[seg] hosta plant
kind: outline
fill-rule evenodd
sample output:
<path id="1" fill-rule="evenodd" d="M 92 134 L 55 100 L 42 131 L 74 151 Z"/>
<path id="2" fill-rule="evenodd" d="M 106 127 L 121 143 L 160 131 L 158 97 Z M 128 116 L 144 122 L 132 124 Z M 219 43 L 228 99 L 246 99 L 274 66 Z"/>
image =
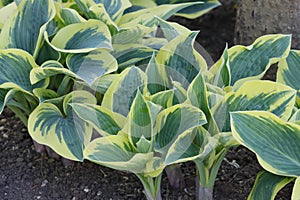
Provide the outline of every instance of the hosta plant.
<path id="1" fill-rule="evenodd" d="M 0 111 L 2 111 L 5 105 L 15 112 L 29 129 L 31 136 L 38 142 L 48 145 L 52 140 L 58 143 L 52 146 L 55 151 L 66 150 L 66 157 L 72 160 L 83 160 L 82 151 L 91 137 L 91 127 L 82 122 L 77 123 L 82 125 L 80 130 L 74 130 L 73 125 L 77 119 L 75 115 L 71 113 L 68 102 L 89 101 L 101 103 L 104 88 L 99 86 L 97 91 L 93 89 L 96 84 L 104 85 L 110 83 L 115 77 L 110 73 L 117 73 L 134 64 L 138 65 L 149 60 L 154 52 L 158 50 L 167 40 L 163 38 L 156 38 L 155 34 L 159 20 L 163 20 L 184 9 L 200 4 L 202 14 L 210 9 L 205 2 L 194 1 L 176 2 L 176 4 L 167 4 L 159 5 L 128 11 L 134 5 L 128 0 L 119 0 L 115 1 L 105 0 L 16 0 L 14 1 L 0 1 L 0 63 L 1 67 L 0 86 Z M 106 75 L 100 82 L 96 80 Z M 89 95 L 86 91 L 91 91 L 93 95 Z M 94 94 L 97 98 L 91 98 Z"/>
<path id="2" fill-rule="evenodd" d="M 267 112 L 259 112 L 255 111 L 249 112 L 235 112 L 231 114 L 234 137 L 242 144 L 248 148 L 256 154 L 259 162 L 266 171 L 263 171 L 258 174 L 256 181 L 248 199 L 274 199 L 279 190 L 289 183 L 295 180 L 292 196 L 292 200 L 298 200 L 300 196 L 299 192 L 300 188 L 299 182 L 300 160 L 298 152 L 300 147 L 299 106 L 299 96 L 300 82 L 298 78 L 300 73 L 299 67 L 300 59 L 300 55 L 298 50 L 290 50 L 288 57 L 280 61 L 278 65 L 277 82 L 286 84 L 298 91 L 292 115 L 287 119 L 283 120 Z M 251 120 L 251 124 L 247 123 Z"/>

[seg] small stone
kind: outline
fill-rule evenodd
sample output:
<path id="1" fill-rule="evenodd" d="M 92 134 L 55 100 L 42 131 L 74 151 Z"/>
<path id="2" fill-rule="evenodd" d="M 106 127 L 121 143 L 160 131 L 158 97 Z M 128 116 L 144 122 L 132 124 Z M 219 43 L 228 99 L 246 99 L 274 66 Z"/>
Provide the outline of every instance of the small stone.
<path id="1" fill-rule="evenodd" d="M 0 126 L 0 131 L 3 131 L 5 127 L 4 126 Z"/>
<path id="2" fill-rule="evenodd" d="M 73 197 L 72 200 L 76 200 L 76 197 Z"/>
<path id="3" fill-rule="evenodd" d="M 41 187 L 45 187 L 47 185 L 48 181 L 49 180 L 44 180 L 41 185 Z"/>
<path id="4" fill-rule="evenodd" d="M 23 162 L 25 160 L 23 158 L 19 157 L 19 159 L 18 157 L 16 161 L 19 162 Z"/>
<path id="5" fill-rule="evenodd" d="M 0 122 L 3 123 L 4 123 L 8 120 L 4 118 L 2 119 L 1 120 Z"/>
<path id="6" fill-rule="evenodd" d="M 3 138 L 8 139 L 10 137 L 5 133 L 1 136 L 3 136 Z"/>
<path id="7" fill-rule="evenodd" d="M 21 131 L 21 132 L 25 133 L 23 132 L 27 132 L 27 129 L 26 128 L 22 128 Z"/>
<path id="8" fill-rule="evenodd" d="M 99 190 L 97 193 L 97 196 L 101 196 L 102 194 L 101 190 L 100 192 Z"/>
<path id="9" fill-rule="evenodd" d="M 84 192 L 88 193 L 90 190 L 90 188 L 89 190 L 86 186 L 84 189 Z"/>

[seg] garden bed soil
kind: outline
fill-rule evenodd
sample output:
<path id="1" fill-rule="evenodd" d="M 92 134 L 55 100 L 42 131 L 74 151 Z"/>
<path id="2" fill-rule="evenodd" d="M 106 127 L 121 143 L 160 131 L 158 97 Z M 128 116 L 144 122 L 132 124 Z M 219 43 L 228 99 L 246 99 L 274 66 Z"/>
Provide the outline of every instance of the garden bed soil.
<path id="1" fill-rule="evenodd" d="M 142 186 L 138 179 L 134 175 L 124 172 L 117 171 L 97 165 L 87 161 L 80 163 L 76 163 L 71 167 L 65 167 L 61 161 L 36 153 L 31 139 L 26 129 L 20 120 L 16 118 L 12 112 L 6 108 L 0 117 L 0 200 L 28 200 L 39 199 L 44 200 L 48 199 L 75 200 L 93 199 L 114 200 L 124 199 L 137 200 L 145 199 Z M 252 187 L 257 173 L 261 168 L 257 162 L 255 155 L 243 147 L 237 147 L 230 150 L 226 158 L 228 162 L 223 161 L 219 171 L 214 190 L 214 199 L 219 200 L 241 200 L 246 199 Z M 229 47 L 233 45 L 235 9 L 233 3 L 226 3 L 225 5 L 214 10 L 208 14 L 195 20 L 188 20 L 176 17 L 170 19 L 184 25 L 193 30 L 200 30 L 197 40 L 209 53 L 214 60 L 220 57 L 227 41 Z M 184 163 L 182 168 L 186 182 L 185 188 L 181 191 L 173 190 L 169 185 L 165 173 L 162 182 L 162 191 L 163 199 L 195 199 L 195 169 L 193 163 Z M 290 185 L 282 190 L 276 199 L 285 200 L 290 199 L 292 185 Z M 232 165 L 229 162 L 235 162 L 239 165 L 239 169 Z"/>

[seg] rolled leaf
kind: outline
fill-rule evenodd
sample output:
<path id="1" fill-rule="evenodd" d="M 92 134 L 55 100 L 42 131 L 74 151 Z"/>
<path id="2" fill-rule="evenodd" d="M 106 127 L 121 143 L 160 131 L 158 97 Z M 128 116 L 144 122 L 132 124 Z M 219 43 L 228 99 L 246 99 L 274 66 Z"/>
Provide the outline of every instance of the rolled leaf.
<path id="1" fill-rule="evenodd" d="M 278 34 L 276 35 L 269 35 L 263 36 L 259 38 L 251 45 L 246 47 L 244 46 L 234 46 L 228 50 L 230 64 L 231 80 L 231 85 L 237 84 L 237 87 L 247 80 L 252 79 L 258 79 L 262 78 L 264 74 L 271 65 L 288 56 L 290 48 L 291 42 L 291 35 L 282 35 Z"/>
<path id="2" fill-rule="evenodd" d="M 55 7 L 53 1 L 45 0 L 38 0 L 40 1 L 32 0 L 24 0 L 18 5 L 18 9 L 5 25 L 2 30 L 0 36 L 0 49 L 12 48 L 16 48 L 21 49 L 26 51 L 35 57 L 37 56 L 38 50 L 42 41 L 43 33 L 46 29 L 46 25 L 54 18 L 56 12 Z"/>
<path id="3" fill-rule="evenodd" d="M 66 26 L 59 31 L 54 37 L 50 44 L 54 49 L 61 52 L 70 53 L 84 53 L 92 51 L 98 49 L 105 49 L 112 50 L 111 37 L 108 27 L 102 22 L 98 20 L 88 20 L 87 22 L 77 23 Z M 47 41 L 48 36 L 45 31 L 45 37 Z"/>
<path id="4" fill-rule="evenodd" d="M 291 50 L 287 58 L 280 61 L 278 65 L 277 79 L 277 83 L 278 82 L 288 85 L 297 90 L 300 90 L 300 80 L 299 82 L 300 71 L 299 67 L 300 61 L 300 51 L 296 50 Z"/>
<path id="5" fill-rule="evenodd" d="M 0 88 L 0 115 L 3 111 L 5 106 L 9 101 L 10 100 L 12 99 L 14 94 L 15 94 L 16 91 L 15 90 L 3 89 Z"/>
<path id="6" fill-rule="evenodd" d="M 274 200 L 277 194 L 282 188 L 293 180 L 294 179 L 290 178 L 273 174 L 266 171 L 262 171 L 258 173 L 254 186 L 251 191 L 251 192 L 248 197 L 247 200 Z"/>
<path id="7" fill-rule="evenodd" d="M 193 47 L 194 41 L 198 33 L 196 32 L 192 32 L 187 34 L 179 36 L 171 41 L 159 50 L 158 55 L 157 53 L 156 59 L 157 63 L 165 68 L 167 74 L 169 74 L 170 78 L 175 81 L 180 82 L 186 89 L 188 86 L 200 71 L 206 70 L 207 66 L 205 61 L 200 54 L 199 55 Z"/>
<path id="8" fill-rule="evenodd" d="M 213 116 L 219 128 L 222 132 L 226 132 L 230 131 L 230 112 L 236 111 L 259 110 L 265 111 L 269 111 L 275 114 L 284 120 L 288 120 L 291 114 L 295 101 L 296 91 L 289 87 L 281 84 L 269 81 L 249 81 L 243 85 L 235 92 L 230 92 L 226 94 L 224 99 L 221 101 L 214 107 L 212 109 Z"/>
<path id="9" fill-rule="evenodd" d="M 138 68 L 134 67 L 132 67 L 124 70 L 112 83 L 103 97 L 102 106 L 114 112 L 121 114 L 125 116 L 128 114 L 133 100 L 135 96 L 137 91 L 140 87 L 141 91 L 143 91 L 146 84 L 147 79 L 145 73 Z"/>
<path id="10" fill-rule="evenodd" d="M 85 147 L 90 141 L 92 134 L 92 127 L 86 124 L 86 122 L 77 117 L 69 105 L 69 103 L 96 103 L 95 99 L 90 93 L 83 91 L 76 91 L 66 96 L 63 103 L 63 110 L 60 110 L 56 105 L 49 103 L 42 103 L 30 114 L 28 122 L 28 129 L 29 133 L 34 140 L 41 144 L 47 145 L 60 155 L 64 157 L 72 160 L 83 161 L 83 151 Z"/>
<path id="11" fill-rule="evenodd" d="M 150 141 L 151 141 L 153 135 L 153 131 L 151 113 L 150 107 L 145 99 L 142 95 L 140 91 L 138 91 L 134 100 L 133 101 L 127 120 L 128 120 L 128 132 L 125 128 L 126 132 L 129 134 L 129 139 L 131 143 L 135 146 L 137 146 L 137 143 L 142 137 Z"/>
<path id="12" fill-rule="evenodd" d="M 150 96 L 150 98 L 151 102 L 152 102 L 161 106 L 164 108 L 167 108 L 172 106 L 173 105 L 173 101 L 175 93 L 175 91 L 173 90 L 168 90 L 160 92 L 159 92 L 155 94 Z"/>
<path id="13" fill-rule="evenodd" d="M 300 151 L 300 126 L 295 124 L 286 122 L 271 113 L 264 111 L 242 111 L 240 112 L 235 112 L 231 113 L 231 126 L 234 138 L 256 154 L 259 162 L 265 170 L 266 170 L 277 175 L 293 177 L 298 177 L 300 174 L 300 156 L 298 152 Z"/>
<path id="14" fill-rule="evenodd" d="M 188 89 L 187 94 L 189 102 L 192 105 L 199 108 L 200 109 L 205 113 L 207 120 L 208 123 L 203 126 L 213 135 L 219 133 L 219 131 L 215 121 L 212 115 L 211 110 L 209 106 L 208 99 L 208 93 L 206 84 L 200 72 L 190 85 Z"/>

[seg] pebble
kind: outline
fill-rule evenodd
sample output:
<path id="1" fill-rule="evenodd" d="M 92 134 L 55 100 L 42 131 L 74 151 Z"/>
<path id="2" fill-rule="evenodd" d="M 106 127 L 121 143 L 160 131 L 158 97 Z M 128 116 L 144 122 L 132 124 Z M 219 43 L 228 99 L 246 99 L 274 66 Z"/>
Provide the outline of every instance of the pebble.
<path id="1" fill-rule="evenodd" d="M 102 194 L 101 190 L 100 192 L 99 190 L 97 193 L 97 196 L 101 196 Z"/>
<path id="2" fill-rule="evenodd" d="M 5 133 L 1 136 L 3 136 L 3 138 L 8 139 L 10 137 Z"/>
<path id="3" fill-rule="evenodd" d="M 21 132 L 25 133 L 23 132 L 27 132 L 27 129 L 26 128 L 22 128 L 21 131 Z"/>
<path id="4" fill-rule="evenodd" d="M 3 123 L 4 123 L 8 120 L 4 118 L 2 119 L 1 120 L 0 122 Z"/>
<path id="5" fill-rule="evenodd" d="M 47 179 L 43 181 L 41 185 L 41 187 L 45 187 L 47 185 L 48 181 Z"/>
<path id="6" fill-rule="evenodd" d="M 0 126 L 0 131 L 4 130 L 5 127 L 4 126 Z"/>
<path id="7" fill-rule="evenodd" d="M 90 190 L 90 188 L 89 190 L 86 186 L 84 189 L 84 192 L 88 193 Z"/>

